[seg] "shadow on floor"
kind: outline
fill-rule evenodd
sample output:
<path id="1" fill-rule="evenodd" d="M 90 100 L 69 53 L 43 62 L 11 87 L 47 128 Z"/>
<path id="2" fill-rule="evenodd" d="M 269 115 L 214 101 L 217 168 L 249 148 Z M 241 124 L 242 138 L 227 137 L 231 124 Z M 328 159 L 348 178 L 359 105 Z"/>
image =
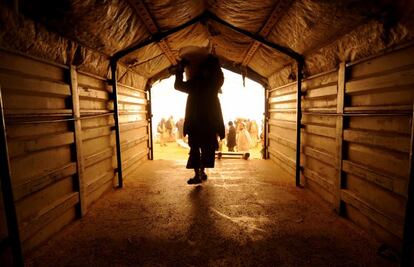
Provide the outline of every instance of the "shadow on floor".
<path id="1" fill-rule="evenodd" d="M 257 160 L 223 160 L 216 162 L 216 168 L 208 170 L 209 179 L 200 186 L 188 186 L 185 181 L 192 175 L 192 171 L 184 168 L 186 160 L 176 161 L 159 160 L 146 162 L 136 170 L 136 175 L 126 180 L 124 189 L 108 193 L 92 207 L 86 217 L 67 227 L 60 233 L 27 257 L 27 265 L 32 266 L 393 266 L 393 264 L 377 256 L 376 251 L 378 244 L 349 222 L 335 215 L 328 206 L 316 197 L 308 190 L 298 189 L 271 161 Z"/>

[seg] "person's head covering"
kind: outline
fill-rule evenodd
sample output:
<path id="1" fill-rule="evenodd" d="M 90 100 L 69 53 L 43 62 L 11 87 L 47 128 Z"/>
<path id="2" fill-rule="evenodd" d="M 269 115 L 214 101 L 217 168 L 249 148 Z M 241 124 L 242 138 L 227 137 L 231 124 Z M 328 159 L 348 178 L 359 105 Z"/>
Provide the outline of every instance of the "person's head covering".
<path id="1" fill-rule="evenodd" d="M 190 46 L 186 46 L 188 47 L 181 48 L 179 52 L 179 55 L 181 59 L 186 61 L 188 65 L 187 64 L 185 68 L 187 79 L 189 79 L 195 75 L 199 70 L 199 68 L 204 61 L 208 58 L 209 52 L 207 48 L 206 47 Z"/>
<path id="2" fill-rule="evenodd" d="M 200 59 L 198 58 L 205 59 L 209 54 L 209 52 L 207 47 L 191 46 L 187 46 L 182 48 L 179 50 L 179 55 L 181 59 L 195 60 Z"/>

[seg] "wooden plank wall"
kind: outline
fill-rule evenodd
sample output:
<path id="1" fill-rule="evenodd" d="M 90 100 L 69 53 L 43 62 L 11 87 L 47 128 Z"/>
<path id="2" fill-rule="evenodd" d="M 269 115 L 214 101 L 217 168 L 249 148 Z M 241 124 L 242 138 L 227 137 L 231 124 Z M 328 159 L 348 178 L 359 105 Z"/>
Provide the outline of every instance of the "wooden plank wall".
<path id="1" fill-rule="evenodd" d="M 402 236 L 409 169 L 410 140 L 414 94 L 414 48 L 412 46 L 357 62 L 348 64 L 343 63 L 335 70 L 305 79 L 303 89 L 304 94 L 302 107 L 303 115 L 302 122 L 301 165 L 303 166 L 302 179 L 303 184 L 330 204 L 332 208 L 384 242 L 396 249 L 400 249 Z M 271 159 L 286 169 L 292 176 L 292 183 L 294 182 L 295 138 L 295 112 L 294 108 L 296 83 L 270 89 L 269 151 Z"/>
<path id="2" fill-rule="evenodd" d="M 147 93 L 145 90 L 145 82 L 140 82 L 140 88 L 132 87 L 120 82 L 118 86 L 120 120 L 121 146 L 122 157 L 123 165 L 122 163 L 124 179 L 129 177 L 134 171 L 138 167 L 140 162 L 148 159 L 149 150 L 149 146 L 148 142 L 149 138 L 149 126 L 147 118 Z"/>
<path id="3" fill-rule="evenodd" d="M 338 78 L 336 70 L 308 78 L 303 82 L 304 92 L 303 104 L 302 106 L 303 112 L 302 125 L 303 123 L 301 151 L 302 166 L 304 166 L 303 174 L 305 178 L 304 182 L 308 188 L 318 193 L 322 198 L 331 203 L 334 203 L 334 185 L 337 171 L 335 158 L 336 154 L 336 116 L 330 115 L 336 113 L 337 107 Z"/>
<path id="4" fill-rule="evenodd" d="M 87 211 L 92 203 L 98 199 L 104 192 L 113 188 L 116 181 L 115 177 L 116 161 L 113 112 L 112 87 L 108 85 L 107 79 L 78 71 L 73 67 L 59 65 L 0 50 L 0 82 L 2 88 L 6 119 L 6 125 L 11 166 L 13 188 L 23 247 L 24 251 L 30 250 Z M 123 165 L 127 173 L 132 171 L 140 161 L 146 157 L 143 151 L 147 152 L 147 136 L 145 111 L 146 99 L 144 91 L 146 80 L 141 77 L 138 89 L 136 83 L 125 84 L 120 91 L 121 97 L 122 115 Z M 0 212 L 0 234 L 2 239 L 6 232 L 3 212 Z M 128 78 L 123 81 L 128 83 Z"/>
<path id="5" fill-rule="evenodd" d="M 296 83 L 291 83 L 280 87 L 269 90 L 268 100 L 269 98 L 269 112 L 268 137 L 268 147 L 269 157 L 273 160 L 289 173 L 295 176 L 295 167 L 296 135 L 296 93 L 297 87 Z"/>
<path id="6" fill-rule="evenodd" d="M 72 129 L 73 122 L 63 121 L 72 117 L 70 84 L 67 82 L 68 68 L 44 63 L 1 51 L 0 74 L 5 110 L 7 135 L 12 177 L 12 182 L 20 231 L 24 250 L 39 243 L 46 236 L 55 232 L 75 218 L 77 206 L 79 202 L 79 193 L 75 190 L 76 162 L 73 158 L 74 133 Z M 14 124 L 23 121 L 28 122 L 49 120 L 62 118 L 63 122 L 49 123 L 36 123 Z"/>
<path id="7" fill-rule="evenodd" d="M 112 88 L 105 79 L 83 73 L 77 73 L 77 83 L 79 95 L 79 100 L 80 116 L 85 119 L 81 119 L 81 128 L 82 154 L 80 162 L 83 166 L 83 186 L 84 194 L 88 196 L 85 200 L 85 209 L 88 209 L 90 205 L 106 191 L 114 187 L 115 180 L 115 170 L 116 166 L 115 149 L 115 133 L 113 129 L 114 124 L 113 113 L 113 101 L 111 97 Z"/>
<path id="8" fill-rule="evenodd" d="M 363 226 L 365 229 L 398 248 L 402 237 L 406 198 L 409 173 L 409 163 L 410 141 L 414 92 L 414 46 L 348 66 L 345 81 L 345 101 L 344 112 L 350 114 L 369 113 L 369 116 L 349 116 L 344 118 L 343 145 L 343 188 L 340 195 L 346 209 L 346 215 L 352 220 Z"/>

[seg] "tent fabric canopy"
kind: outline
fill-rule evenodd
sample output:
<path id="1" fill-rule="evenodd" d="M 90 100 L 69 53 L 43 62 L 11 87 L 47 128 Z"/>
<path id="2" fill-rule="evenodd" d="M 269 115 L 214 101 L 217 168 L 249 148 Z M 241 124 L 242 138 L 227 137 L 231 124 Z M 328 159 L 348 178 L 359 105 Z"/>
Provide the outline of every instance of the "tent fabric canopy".
<path id="1" fill-rule="evenodd" d="M 66 64 L 88 65 L 87 69 L 98 69 L 94 72 L 108 72 L 107 59 L 116 53 L 143 42 L 152 36 L 175 28 L 206 12 L 210 13 L 238 28 L 261 37 L 270 42 L 287 48 L 305 57 L 305 72 L 309 75 L 337 66 L 338 62 L 344 60 L 355 60 L 386 48 L 412 40 L 414 24 L 411 15 L 414 4 L 407 0 L 392 1 L 388 0 L 342 0 L 336 1 L 316 0 L 170 0 L 26 0 L 21 2 L 20 11 L 25 20 L 14 18 L 10 11 L 2 10 L 1 29 L 6 31 L 0 36 L 1 46 L 27 51 Z M 208 17 L 157 42 L 149 44 L 121 58 L 121 63 L 131 70 L 148 79 L 168 76 L 167 69 L 179 60 L 178 51 L 187 46 L 198 46 L 209 47 L 228 66 L 239 72 L 267 79 L 279 73 L 286 79 L 285 73 L 294 69 L 295 61 L 290 57 L 270 47 L 256 42 L 251 38 L 235 31 Z M 47 54 L 53 50 L 52 56 Z"/>

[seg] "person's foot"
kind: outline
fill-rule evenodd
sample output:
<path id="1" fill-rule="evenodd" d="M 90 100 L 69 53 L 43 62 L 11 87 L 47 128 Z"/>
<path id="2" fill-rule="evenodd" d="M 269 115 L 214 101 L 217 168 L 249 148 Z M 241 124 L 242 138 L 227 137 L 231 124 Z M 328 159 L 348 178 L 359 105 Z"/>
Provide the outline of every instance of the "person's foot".
<path id="1" fill-rule="evenodd" d="M 208 177 L 206 173 L 204 172 L 202 172 L 200 176 L 202 181 L 206 181 Z"/>
<path id="2" fill-rule="evenodd" d="M 190 178 L 187 182 L 187 184 L 198 184 L 202 183 L 202 181 L 198 176 L 194 176 L 196 177 Z"/>

